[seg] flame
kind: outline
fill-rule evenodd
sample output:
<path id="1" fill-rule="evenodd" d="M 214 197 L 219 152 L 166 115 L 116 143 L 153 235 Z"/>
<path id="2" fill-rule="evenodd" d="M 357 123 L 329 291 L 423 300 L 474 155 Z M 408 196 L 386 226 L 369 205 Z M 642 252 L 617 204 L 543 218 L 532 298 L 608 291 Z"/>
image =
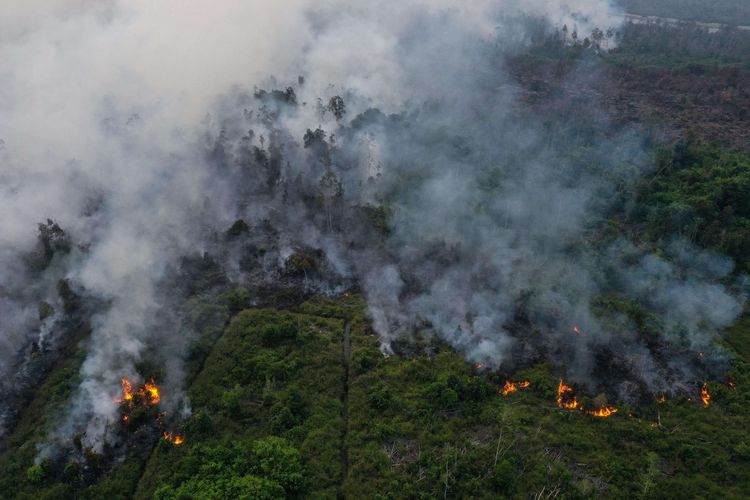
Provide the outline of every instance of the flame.
<path id="1" fill-rule="evenodd" d="M 530 381 L 525 381 L 515 382 L 507 381 L 499 393 L 503 396 L 508 396 L 508 395 L 518 391 L 520 389 L 524 389 L 530 386 Z"/>
<path id="2" fill-rule="evenodd" d="M 606 418 L 612 415 L 618 411 L 617 407 L 610 406 L 606 406 L 593 410 L 587 410 L 586 413 L 593 416 L 597 417 Z"/>
<path id="3" fill-rule="evenodd" d="M 706 383 L 704 383 L 701 389 L 701 399 L 704 406 L 705 407 L 709 406 L 711 398 L 708 388 Z"/>
<path id="4" fill-rule="evenodd" d="M 125 401 L 129 401 L 133 399 L 133 388 L 131 382 L 126 378 L 121 378 L 122 395 L 123 393 L 122 399 L 116 400 L 117 403 L 121 403 Z"/>
<path id="5" fill-rule="evenodd" d="M 736 389 L 736 384 L 732 379 L 728 379 L 726 384 L 729 389 L 734 390 Z"/>
<path id="6" fill-rule="evenodd" d="M 618 412 L 618 408 L 611 406 L 605 406 L 591 410 L 587 410 L 582 407 L 574 394 L 573 388 L 565 384 L 561 378 L 558 389 L 557 403 L 559 407 L 566 409 L 577 409 L 582 412 L 595 417 L 606 418 Z"/>
<path id="7" fill-rule="evenodd" d="M 482 370 L 487 367 L 486 366 L 486 365 L 482 363 L 476 363 L 474 366 L 474 368 L 478 370 Z"/>
<path id="8" fill-rule="evenodd" d="M 573 328 L 573 332 L 577 334 L 578 335 L 582 335 L 582 333 L 577 325 L 574 325 Z"/>
<path id="9" fill-rule="evenodd" d="M 160 401 L 160 397 L 159 388 L 152 379 L 145 384 L 143 388 L 148 395 L 150 399 L 151 404 L 154 405 L 158 404 Z"/>
<path id="10" fill-rule="evenodd" d="M 575 409 L 579 408 L 579 403 L 577 399 L 573 393 L 573 388 L 565 384 L 561 378 L 558 388 L 557 403 L 559 407 L 567 409 Z"/>
<path id="11" fill-rule="evenodd" d="M 163 438 L 174 445 L 178 446 L 184 443 L 184 436 L 178 434 L 174 434 L 170 432 L 164 432 L 163 434 Z"/>
<path id="12" fill-rule="evenodd" d="M 655 398 L 657 404 L 661 404 L 665 403 L 667 399 L 665 395 L 662 394 L 662 395 L 657 396 L 656 399 Z"/>
<path id="13" fill-rule="evenodd" d="M 122 393 L 122 398 L 115 400 L 116 403 L 120 403 L 132 401 L 135 395 L 138 395 L 152 405 L 157 405 L 160 401 L 160 393 L 157 385 L 152 378 L 136 390 L 134 390 L 132 383 L 126 378 L 121 379 Z"/>
<path id="14" fill-rule="evenodd" d="M 141 386 L 134 388 L 132 383 L 126 378 L 121 378 L 122 394 L 122 398 L 115 401 L 122 405 L 121 409 L 123 413 L 120 420 L 129 427 L 133 427 L 130 423 L 131 419 L 131 412 L 140 409 L 149 408 L 147 412 L 142 413 L 138 413 L 137 423 L 142 422 L 146 425 L 157 426 L 163 430 L 165 413 L 155 408 L 161 399 L 161 395 L 160 390 L 154 379 L 150 379 Z M 163 438 L 167 441 L 176 446 L 183 444 L 186 441 L 184 435 L 171 432 L 163 431 Z M 141 415 L 148 415 L 143 419 Z"/>

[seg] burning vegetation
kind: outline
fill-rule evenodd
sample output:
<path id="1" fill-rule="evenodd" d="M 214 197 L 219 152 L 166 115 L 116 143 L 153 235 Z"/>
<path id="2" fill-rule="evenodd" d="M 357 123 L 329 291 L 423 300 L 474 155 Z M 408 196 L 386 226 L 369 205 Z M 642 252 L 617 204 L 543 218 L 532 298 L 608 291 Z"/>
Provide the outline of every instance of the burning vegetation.
<path id="1" fill-rule="evenodd" d="M 527 389 L 530 385 L 530 381 L 522 381 L 518 382 L 506 381 L 506 382 L 500 392 L 501 396 L 507 396 L 518 391 L 521 389 Z"/>
<path id="2" fill-rule="evenodd" d="M 174 445 L 180 445 L 184 443 L 184 436 L 170 432 L 164 432 L 163 435 L 164 440 L 168 441 Z"/>
<path id="3" fill-rule="evenodd" d="M 710 394 L 706 383 L 704 383 L 701 389 L 701 399 L 704 407 L 710 406 L 709 405 L 711 400 L 711 396 Z"/>
<path id="4" fill-rule="evenodd" d="M 613 406 L 604 406 L 591 410 L 584 409 L 576 397 L 572 387 L 564 383 L 561 379 L 558 386 L 557 404 L 560 408 L 567 409 L 576 409 L 584 413 L 595 417 L 606 418 L 618 412 L 618 409 Z"/>
<path id="5" fill-rule="evenodd" d="M 154 426 L 161 429 L 165 428 L 164 419 L 166 413 L 155 408 L 161 402 L 161 392 L 154 379 L 150 379 L 136 389 L 128 378 L 121 379 L 122 397 L 115 401 L 121 405 L 122 416 L 121 421 L 126 428 L 135 428 L 143 425 Z M 180 445 L 184 443 L 185 439 L 183 435 L 173 432 L 163 431 L 162 435 L 165 440 L 175 445 Z"/>
<path id="6" fill-rule="evenodd" d="M 617 413 L 618 409 L 612 406 L 605 406 L 600 408 L 592 410 L 586 410 L 585 412 L 588 414 L 596 417 L 605 418 Z"/>
<path id="7" fill-rule="evenodd" d="M 565 384 L 561 379 L 558 386 L 557 403 L 560 408 L 569 409 L 578 409 L 580 406 L 578 401 L 574 394 L 572 387 Z"/>
<path id="8" fill-rule="evenodd" d="M 146 383 L 134 391 L 132 383 L 126 378 L 121 379 L 122 393 L 122 398 L 115 401 L 118 403 L 135 402 L 137 403 L 141 401 L 145 402 L 146 404 L 155 405 L 159 403 L 161 398 L 158 386 L 156 384 L 153 379 L 149 379 Z"/>

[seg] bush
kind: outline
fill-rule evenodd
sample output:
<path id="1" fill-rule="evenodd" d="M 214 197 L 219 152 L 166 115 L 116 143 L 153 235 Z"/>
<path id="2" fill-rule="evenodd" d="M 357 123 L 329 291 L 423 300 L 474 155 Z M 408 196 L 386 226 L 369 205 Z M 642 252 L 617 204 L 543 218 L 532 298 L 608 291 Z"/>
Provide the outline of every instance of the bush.
<path id="1" fill-rule="evenodd" d="M 262 341 L 265 346 L 272 346 L 282 342 L 285 342 L 293 340 L 297 337 L 298 331 L 297 326 L 293 323 L 289 322 L 285 322 L 280 324 L 273 324 L 263 327 L 261 334 Z"/>
<path id="2" fill-rule="evenodd" d="M 78 482 L 82 479 L 81 470 L 80 464 L 74 460 L 70 460 L 66 465 L 63 472 L 63 475 L 66 481 L 72 483 Z"/>
<path id="3" fill-rule="evenodd" d="M 304 468 L 300 452 L 287 441 L 279 437 L 271 436 L 264 439 L 255 441 L 252 447 L 252 461 L 251 468 L 263 476 L 271 479 L 281 485 L 288 495 L 296 495 L 302 493 L 305 488 Z"/>
<path id="4" fill-rule="evenodd" d="M 45 477 L 45 472 L 41 465 L 35 464 L 27 469 L 27 480 L 33 484 L 40 484 L 44 481 Z"/>
<path id="5" fill-rule="evenodd" d="M 372 348 L 367 348 L 356 351 L 352 356 L 350 363 L 351 370 L 356 376 L 367 372 L 377 367 L 383 358 L 383 354 L 378 349 Z"/>
<path id="6" fill-rule="evenodd" d="M 222 392 L 222 407 L 227 413 L 229 415 L 233 417 L 237 417 L 240 415 L 241 401 L 243 394 L 242 387 L 236 386 L 235 388 Z"/>
<path id="7" fill-rule="evenodd" d="M 391 395 L 387 386 L 383 382 L 379 382 L 370 389 L 368 396 L 368 403 L 374 408 L 384 410 L 389 404 L 391 400 Z"/>
<path id="8" fill-rule="evenodd" d="M 733 454 L 734 458 L 742 460 L 750 460 L 750 446 L 746 441 L 742 441 L 735 445 L 733 449 Z"/>
<path id="9" fill-rule="evenodd" d="M 512 492 L 514 482 L 516 475 L 515 469 L 512 463 L 506 459 L 497 463 L 492 470 L 490 478 L 490 483 L 494 491 L 500 493 L 508 494 Z"/>
<path id="10" fill-rule="evenodd" d="M 227 306 L 229 312 L 233 315 L 246 308 L 250 305 L 251 296 L 249 291 L 244 288 L 234 288 L 221 295 L 221 303 Z"/>
<path id="11" fill-rule="evenodd" d="M 449 387 L 446 383 L 440 382 L 436 382 L 429 385 L 426 389 L 425 397 L 427 401 L 431 401 L 435 409 L 454 409 L 458 404 L 459 399 L 458 394 L 455 390 Z"/>

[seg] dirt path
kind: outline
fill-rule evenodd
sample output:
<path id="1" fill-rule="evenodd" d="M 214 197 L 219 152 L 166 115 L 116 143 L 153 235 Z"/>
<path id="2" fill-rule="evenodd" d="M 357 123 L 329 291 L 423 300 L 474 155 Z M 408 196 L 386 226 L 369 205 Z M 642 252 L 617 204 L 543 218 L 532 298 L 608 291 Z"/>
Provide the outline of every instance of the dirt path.
<path id="1" fill-rule="evenodd" d="M 347 320 L 344 330 L 344 335 L 342 341 L 342 360 L 344 369 L 344 373 L 341 400 L 341 414 L 342 420 L 340 460 L 341 458 L 341 474 L 339 498 L 346 498 L 341 490 L 346 482 L 348 475 L 349 462 L 347 441 L 349 424 L 348 409 L 349 377 L 349 365 L 351 350 L 350 331 L 351 333 L 351 323 Z"/>

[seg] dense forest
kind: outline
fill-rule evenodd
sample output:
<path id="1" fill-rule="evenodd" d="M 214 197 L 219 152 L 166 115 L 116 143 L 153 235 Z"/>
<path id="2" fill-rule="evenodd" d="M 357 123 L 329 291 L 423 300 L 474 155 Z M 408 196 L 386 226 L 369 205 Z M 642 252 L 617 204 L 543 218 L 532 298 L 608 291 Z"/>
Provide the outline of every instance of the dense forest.
<path id="1" fill-rule="evenodd" d="M 206 134 L 204 155 L 227 185 L 246 198 L 257 197 L 258 222 L 239 218 L 225 227 L 211 228 L 201 253 L 176 258 L 161 270 L 159 288 L 167 290 L 160 319 L 185 335 L 179 370 L 183 385 L 171 383 L 171 367 L 157 356 L 144 355 L 135 366 L 142 383 L 122 379 L 115 421 L 106 421 L 104 444 L 97 450 L 78 429 L 65 436 L 72 448 L 48 450 L 51 429 L 58 429 L 82 382 L 95 316 L 109 305 L 64 279 L 58 269 L 88 251 L 52 217 L 39 225 L 35 252 L 24 257 L 29 276 L 50 282 L 60 298 L 62 336 L 29 348 L 29 362 L 17 387 L 3 388 L 12 408 L 0 420 L 9 430 L 0 436 L 0 498 L 36 499 L 508 498 L 745 498 L 750 488 L 750 317 L 744 312 L 697 350 L 690 335 L 713 329 L 711 310 L 695 326 L 670 323 L 686 311 L 660 309 L 647 301 L 675 281 L 668 304 L 708 304 L 720 286 L 739 297 L 746 292 L 750 262 L 750 32 L 727 28 L 715 32 L 692 24 L 635 23 L 579 35 L 571 25 L 552 30 L 532 18 L 524 50 L 488 55 L 495 65 L 507 67 L 518 108 L 494 125 L 527 121 L 537 140 L 497 131 L 501 154 L 479 140 L 485 125 L 458 125 L 432 101 L 412 113 L 388 114 L 372 107 L 354 115 L 353 96 L 342 93 L 309 105 L 337 127 L 335 134 L 312 126 L 294 139 L 299 150 L 284 145 L 291 131 L 278 125 L 283 115 L 304 105 L 293 86 L 230 94 L 206 122 L 227 116 L 216 135 Z M 395 255 L 418 262 L 405 275 L 402 296 L 424 285 L 433 266 L 449 268 L 472 254 L 458 243 L 423 243 L 422 226 L 451 224 L 438 218 L 400 227 L 396 205 L 418 211 L 404 201 L 426 197 L 418 188 L 432 166 L 455 161 L 466 178 L 474 174 L 466 164 L 482 164 L 471 181 L 476 190 L 465 216 L 499 217 L 489 201 L 505 188 L 527 194 L 519 178 L 486 160 L 496 154 L 512 165 L 538 148 L 554 150 L 555 172 L 565 186 L 590 183 L 598 211 L 564 240 L 562 273 L 595 268 L 608 284 L 627 281 L 614 268 L 658 262 L 669 269 L 640 296 L 611 287 L 591 288 L 591 323 L 624 338 L 629 329 L 653 354 L 661 373 L 683 373 L 690 380 L 674 392 L 660 391 L 632 343 L 598 344 L 589 370 L 602 380 L 580 383 L 562 379 L 574 354 L 549 340 L 585 338 L 586 328 L 571 325 L 561 338 L 547 335 L 545 325 L 559 326 L 555 311 L 534 305 L 539 291 L 531 288 L 513 297 L 508 338 L 535 337 L 498 367 L 473 356 L 479 349 L 435 332 L 439 312 L 384 346 L 376 326 L 382 319 L 368 302 L 367 280 L 328 279 L 335 264 L 355 266 Z M 357 153 L 338 146 L 365 130 L 385 130 L 400 145 L 398 178 L 381 191 L 372 178 L 355 187 L 367 202 L 352 202 L 348 164 L 358 161 Z M 741 0 L 715 1 L 707 15 L 704 1 L 620 2 L 629 13 L 733 24 L 750 24 L 750 15 Z M 278 235 L 304 233 L 313 227 L 323 233 L 319 247 L 298 245 L 287 253 Z M 518 238 L 512 243 L 552 261 L 557 254 L 543 253 L 559 242 L 546 239 L 536 247 Z M 268 137 L 242 128 L 235 114 L 274 130 Z M 468 115 L 487 116 L 472 108 L 483 95 L 455 98 Z M 309 163 L 313 174 L 287 177 L 295 160 Z M 174 348 L 158 338 L 142 340 L 150 352 Z M 168 405 L 169 390 L 184 391 L 185 406 Z M 54 317 L 53 305 L 39 301 L 39 320 Z M 501 87 L 490 74 L 478 89 Z M 479 277 L 469 286 L 493 288 Z M 440 191 L 447 205 L 455 193 Z M 610 351 L 627 348 L 622 360 Z M 237 268 L 221 268 L 231 257 Z"/>

